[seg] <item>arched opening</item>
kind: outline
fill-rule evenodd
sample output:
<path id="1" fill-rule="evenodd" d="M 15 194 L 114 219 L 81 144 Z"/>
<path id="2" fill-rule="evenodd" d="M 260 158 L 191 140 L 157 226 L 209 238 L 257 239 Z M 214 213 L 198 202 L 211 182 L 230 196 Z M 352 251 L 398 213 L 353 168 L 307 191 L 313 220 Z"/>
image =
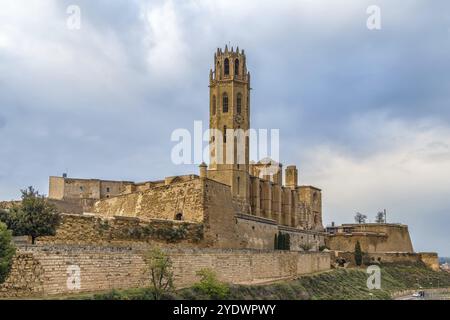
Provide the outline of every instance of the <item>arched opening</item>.
<path id="1" fill-rule="evenodd" d="M 241 114 L 242 110 L 242 97 L 241 93 L 238 93 L 237 98 L 237 114 Z"/>
<path id="2" fill-rule="evenodd" d="M 223 109 L 223 113 L 227 113 L 228 111 L 228 97 L 227 93 L 225 93 L 223 94 L 222 105 Z"/>
<path id="3" fill-rule="evenodd" d="M 184 220 L 183 219 L 183 214 L 181 213 L 177 213 L 175 217 L 175 220 L 180 221 Z"/>
<path id="4" fill-rule="evenodd" d="M 216 97 L 217 96 L 213 95 L 212 102 L 212 115 L 215 115 L 216 113 Z"/>
<path id="5" fill-rule="evenodd" d="M 224 126 L 223 131 L 223 142 L 226 143 L 226 134 L 227 128 L 228 127 Z"/>
<path id="6" fill-rule="evenodd" d="M 227 57 L 224 61 L 224 75 L 229 75 L 229 60 Z"/>
<path id="7" fill-rule="evenodd" d="M 239 75 L 239 59 L 237 59 L 235 60 L 234 69 L 234 73 L 235 75 Z"/>

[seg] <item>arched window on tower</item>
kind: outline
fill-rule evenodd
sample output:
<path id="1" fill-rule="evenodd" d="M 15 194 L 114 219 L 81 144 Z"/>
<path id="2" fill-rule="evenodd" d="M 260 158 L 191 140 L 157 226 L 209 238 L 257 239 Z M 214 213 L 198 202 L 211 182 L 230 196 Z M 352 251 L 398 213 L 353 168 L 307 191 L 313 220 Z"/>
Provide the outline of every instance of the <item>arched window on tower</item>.
<path id="1" fill-rule="evenodd" d="M 223 131 L 223 143 L 226 143 L 226 141 L 227 135 L 226 137 L 227 128 L 228 127 L 224 126 Z"/>
<path id="2" fill-rule="evenodd" d="M 215 115 L 216 113 L 216 97 L 217 96 L 213 95 L 212 102 L 212 115 Z"/>
<path id="3" fill-rule="evenodd" d="M 236 59 L 234 65 L 234 73 L 237 77 L 239 74 L 239 59 Z"/>
<path id="4" fill-rule="evenodd" d="M 222 106 L 223 108 L 223 113 L 227 113 L 228 111 L 228 97 L 227 93 L 224 93 L 223 96 Z"/>
<path id="5" fill-rule="evenodd" d="M 241 114 L 242 110 L 242 94 L 240 93 L 238 93 L 237 98 L 237 114 Z"/>
<path id="6" fill-rule="evenodd" d="M 224 61 L 224 75 L 229 75 L 229 60 L 227 57 Z"/>

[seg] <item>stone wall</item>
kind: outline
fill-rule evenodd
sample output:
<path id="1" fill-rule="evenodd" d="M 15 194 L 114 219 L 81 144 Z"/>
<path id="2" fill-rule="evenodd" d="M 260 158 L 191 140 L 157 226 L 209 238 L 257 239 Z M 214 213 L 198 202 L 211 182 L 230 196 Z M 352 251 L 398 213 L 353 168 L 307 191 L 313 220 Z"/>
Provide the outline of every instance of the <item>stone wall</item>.
<path id="1" fill-rule="evenodd" d="M 387 252 L 385 253 L 365 253 L 363 259 L 364 264 L 379 263 L 411 263 L 422 262 L 431 269 L 435 271 L 439 271 L 439 264 L 438 257 L 437 253 L 421 253 L 399 252 Z M 330 256 L 333 264 L 337 258 L 344 258 L 351 266 L 355 266 L 354 252 L 344 252 L 332 251 Z"/>
<path id="2" fill-rule="evenodd" d="M 144 287 L 149 285 L 149 277 L 146 264 L 143 258 L 145 251 L 122 247 L 108 247 L 43 245 L 20 247 L 16 256 L 10 276 L 4 284 L 0 286 L 0 297 L 7 298 L 74 294 L 78 293 Z M 210 268 L 216 272 L 220 280 L 231 283 L 258 283 L 292 278 L 304 274 L 326 270 L 330 269 L 330 255 L 326 253 L 312 253 L 236 250 L 210 249 L 165 249 L 173 262 L 174 283 L 177 288 L 189 286 L 198 281 L 197 272 L 204 268 Z"/>
<path id="3" fill-rule="evenodd" d="M 278 233 L 278 227 L 275 221 L 259 217 L 241 214 L 236 216 L 235 232 L 239 240 L 239 248 L 259 249 L 272 250 L 274 249 L 274 241 L 275 237 Z"/>
<path id="4" fill-rule="evenodd" d="M 61 222 L 57 229 L 55 236 L 41 237 L 37 238 L 37 243 L 44 244 L 63 244 L 92 245 L 118 245 L 135 246 L 141 243 L 158 243 L 188 246 L 200 246 L 203 238 L 203 226 L 199 224 L 185 222 L 153 219 L 149 220 L 142 220 L 137 218 L 123 217 L 113 217 L 109 218 L 93 215 L 61 214 Z"/>
<path id="5" fill-rule="evenodd" d="M 408 229 L 408 227 L 404 225 L 392 224 L 364 224 L 362 225 L 343 225 L 342 227 L 352 231 L 350 232 L 341 232 L 328 235 L 326 241 L 327 247 L 332 250 L 353 252 L 357 241 L 360 242 L 362 250 L 369 253 L 394 252 L 414 252 Z"/>
<path id="6" fill-rule="evenodd" d="M 199 178 L 188 181 L 176 183 L 176 181 L 169 185 L 160 186 L 143 191 L 122 195 L 108 199 L 103 199 L 94 204 L 93 212 L 106 216 L 122 216 L 137 217 L 145 219 L 149 219 L 154 218 L 159 219 L 174 220 L 179 214 L 182 220 L 199 223 L 203 222 L 203 204 L 202 206 L 203 196 L 202 182 Z"/>

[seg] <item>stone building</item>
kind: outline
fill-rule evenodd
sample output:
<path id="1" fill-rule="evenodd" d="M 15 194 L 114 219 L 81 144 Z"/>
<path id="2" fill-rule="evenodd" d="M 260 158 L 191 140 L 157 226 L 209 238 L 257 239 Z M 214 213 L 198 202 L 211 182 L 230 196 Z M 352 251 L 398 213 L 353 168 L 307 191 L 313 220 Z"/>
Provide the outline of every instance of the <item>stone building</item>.
<path id="1" fill-rule="evenodd" d="M 245 51 L 226 47 L 225 50 L 218 49 L 214 56 L 214 66 L 209 75 L 210 98 L 209 103 L 211 138 L 210 159 L 209 168 L 204 164 L 200 165 L 200 175 L 193 175 L 169 177 L 159 181 L 136 183 L 128 181 L 111 181 L 76 179 L 64 177 L 50 177 L 49 198 L 62 208 L 67 209 L 72 205 L 71 213 L 92 212 L 106 217 L 123 216 L 150 219 L 182 220 L 187 222 L 202 223 L 205 227 L 205 241 L 213 247 L 273 249 L 275 234 L 282 232 L 291 234 L 291 247 L 298 248 L 306 244 L 316 249 L 324 243 L 324 229 L 322 223 L 322 195 L 320 189 L 312 186 L 303 186 L 298 184 L 298 171 L 296 166 L 288 166 L 285 171 L 285 184 L 282 183 L 282 165 L 266 158 L 256 164 L 249 161 L 250 140 L 247 133 L 250 128 L 251 102 L 250 74 L 247 69 Z M 240 131 L 245 135 L 239 136 Z"/>

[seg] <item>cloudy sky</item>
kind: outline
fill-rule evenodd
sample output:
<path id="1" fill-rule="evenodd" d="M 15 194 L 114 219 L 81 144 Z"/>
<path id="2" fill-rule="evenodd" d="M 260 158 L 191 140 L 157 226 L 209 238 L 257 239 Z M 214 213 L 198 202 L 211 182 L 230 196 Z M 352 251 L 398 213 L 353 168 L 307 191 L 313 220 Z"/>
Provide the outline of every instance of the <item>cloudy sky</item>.
<path id="1" fill-rule="evenodd" d="M 450 5 L 447 0 L 371 0 L 285 0 L 281 1 L 183 0 L 152 1 L 136 0 L 0 0 L 0 201 L 17 198 L 19 189 L 32 184 L 44 193 L 48 193 L 48 176 L 68 172 L 69 176 L 142 181 L 197 171 L 196 166 L 171 164 L 170 154 L 174 143 L 170 141 L 171 132 L 179 127 L 192 130 L 194 120 L 208 120 L 208 78 L 215 48 L 229 44 L 245 49 L 252 78 L 252 128 L 280 128 L 282 164 L 298 164 L 302 184 L 313 184 L 323 189 L 325 224 L 351 222 L 356 211 L 366 213 L 372 221 L 377 211 L 387 208 L 389 221 L 409 224 L 416 251 L 438 251 L 442 255 L 450 256 Z M 366 25 L 369 5 L 378 5 L 381 10 L 381 30 L 369 30 Z M 67 27 L 69 5 L 77 5 L 81 10 L 81 30 L 72 30 Z"/>

